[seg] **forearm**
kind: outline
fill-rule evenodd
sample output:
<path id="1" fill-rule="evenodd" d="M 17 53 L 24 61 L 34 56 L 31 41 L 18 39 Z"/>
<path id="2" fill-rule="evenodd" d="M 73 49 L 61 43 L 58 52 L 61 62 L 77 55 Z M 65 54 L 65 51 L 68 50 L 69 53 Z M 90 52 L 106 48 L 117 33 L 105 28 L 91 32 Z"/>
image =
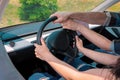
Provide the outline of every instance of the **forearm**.
<path id="1" fill-rule="evenodd" d="M 110 50 L 110 46 L 112 42 L 110 40 L 99 34 L 83 26 L 79 26 L 78 31 L 86 38 L 94 44 L 99 47 L 105 50 Z"/>
<path id="2" fill-rule="evenodd" d="M 95 79 L 99 80 L 103 80 L 103 78 L 99 76 L 93 75 L 91 74 L 93 73 L 90 74 L 86 72 L 81 72 L 76 70 L 76 69 L 62 61 L 61 61 L 58 59 L 54 57 L 54 58 L 51 59 L 46 62 L 50 65 L 51 65 L 52 68 L 55 68 L 53 69 L 61 75 L 61 76 L 65 78 L 65 80 L 95 80 Z"/>
<path id="3" fill-rule="evenodd" d="M 116 64 L 119 57 L 120 56 L 117 56 L 109 54 L 97 52 L 86 48 L 82 48 L 80 51 L 86 56 L 97 62 L 105 65 L 114 66 Z"/>
<path id="4" fill-rule="evenodd" d="M 76 77 L 74 76 L 76 76 L 78 72 L 75 68 L 64 62 L 60 60 L 53 56 L 52 58 L 46 61 L 54 70 L 67 80 L 74 80 L 72 79 Z"/>
<path id="5" fill-rule="evenodd" d="M 86 22 L 90 24 L 98 24 L 103 25 L 105 21 L 107 16 L 106 15 L 105 13 L 99 12 L 83 12 L 85 13 L 78 12 L 74 12 L 76 13 L 71 13 L 71 15 L 69 17 L 73 19 L 75 19 Z"/>

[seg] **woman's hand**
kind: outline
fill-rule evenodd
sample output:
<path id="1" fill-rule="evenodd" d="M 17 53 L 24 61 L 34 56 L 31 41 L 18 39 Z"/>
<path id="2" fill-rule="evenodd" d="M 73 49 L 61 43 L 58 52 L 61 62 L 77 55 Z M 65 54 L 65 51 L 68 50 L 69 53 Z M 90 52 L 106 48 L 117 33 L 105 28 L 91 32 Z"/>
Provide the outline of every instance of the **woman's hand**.
<path id="1" fill-rule="evenodd" d="M 41 37 L 41 41 L 42 45 L 34 44 L 35 48 L 35 53 L 36 57 L 42 60 L 47 61 L 48 60 L 53 56 L 47 47 L 43 39 Z"/>
<path id="2" fill-rule="evenodd" d="M 82 50 L 84 47 L 83 48 L 83 43 L 81 39 L 77 36 L 75 37 L 76 39 L 76 45 L 79 51 L 82 52 Z"/>
<path id="3" fill-rule="evenodd" d="M 53 14 L 49 17 L 57 16 L 55 17 L 59 18 L 53 22 L 55 23 L 61 23 L 67 20 L 72 13 L 73 12 L 57 12 Z"/>

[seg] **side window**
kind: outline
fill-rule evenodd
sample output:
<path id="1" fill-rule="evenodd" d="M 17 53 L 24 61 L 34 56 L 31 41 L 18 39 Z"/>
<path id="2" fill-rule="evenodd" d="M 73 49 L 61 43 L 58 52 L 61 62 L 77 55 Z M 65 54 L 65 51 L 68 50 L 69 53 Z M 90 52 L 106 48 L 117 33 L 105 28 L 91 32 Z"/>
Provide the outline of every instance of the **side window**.
<path id="1" fill-rule="evenodd" d="M 118 12 L 120 12 L 120 2 L 118 2 L 118 3 L 114 5 L 107 9 L 107 11 Z"/>

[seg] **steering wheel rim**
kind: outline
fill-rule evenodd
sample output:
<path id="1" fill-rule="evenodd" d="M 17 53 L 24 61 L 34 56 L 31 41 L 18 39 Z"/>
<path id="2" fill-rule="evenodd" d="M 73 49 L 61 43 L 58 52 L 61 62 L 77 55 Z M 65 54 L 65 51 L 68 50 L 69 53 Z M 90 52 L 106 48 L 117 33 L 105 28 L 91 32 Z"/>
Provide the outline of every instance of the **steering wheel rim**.
<path id="1" fill-rule="evenodd" d="M 37 44 L 41 45 L 41 40 L 40 39 L 42 35 L 42 33 L 47 24 L 51 22 L 52 21 L 56 20 L 58 18 L 55 16 L 52 17 L 47 19 L 41 26 L 38 32 L 37 33 Z"/>
<path id="2" fill-rule="evenodd" d="M 44 29 L 47 25 L 48 24 L 53 21 L 56 20 L 58 18 L 56 16 L 49 18 L 41 26 L 37 34 L 37 44 L 39 44 L 39 45 L 43 45 L 41 44 L 41 41 L 40 39 L 42 35 L 42 33 Z M 66 56 L 69 57 L 68 59 L 66 62 L 70 63 L 77 56 L 78 50 L 75 44 L 75 47 L 73 49 L 70 49 L 71 47 L 68 48 L 68 50 L 66 50 L 66 52 L 62 52 L 63 54 L 64 55 Z M 70 57 L 66 55 L 69 54 L 69 55 L 74 55 Z M 71 30 L 66 30 L 66 31 L 71 31 Z M 66 53 L 68 53 L 66 54 Z M 73 32 L 72 32 L 73 33 Z M 74 40 L 75 41 L 75 40 Z M 76 42 L 75 42 L 76 43 Z M 58 51 L 57 52 L 58 52 Z M 53 52 L 52 52 L 53 53 Z M 61 52 L 60 52 L 61 53 Z"/>

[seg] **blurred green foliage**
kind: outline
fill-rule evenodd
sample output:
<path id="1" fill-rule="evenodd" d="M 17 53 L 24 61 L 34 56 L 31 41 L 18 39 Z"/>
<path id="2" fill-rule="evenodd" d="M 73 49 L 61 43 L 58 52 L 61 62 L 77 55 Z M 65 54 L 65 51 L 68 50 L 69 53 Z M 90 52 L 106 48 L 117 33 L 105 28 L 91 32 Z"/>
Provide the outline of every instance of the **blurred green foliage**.
<path id="1" fill-rule="evenodd" d="M 97 6 L 104 1 L 106 0 L 10 0 L 8 5 L 6 9 L 5 8 L 5 12 L 1 22 L 0 23 L 0 28 L 8 26 L 20 24 L 27 23 L 35 21 L 39 21 L 44 20 L 49 17 L 49 15 L 53 13 L 54 12 L 59 11 L 63 11 L 78 12 L 78 11 L 81 12 L 88 12 L 95 8 Z M 111 11 L 115 11 L 119 12 L 120 10 L 120 2 L 118 2 L 118 3 L 114 5 L 108 9 L 106 10 Z"/>
<path id="2" fill-rule="evenodd" d="M 19 9 L 19 15 L 21 20 L 34 21 L 40 21 L 44 20 L 50 16 L 50 14 L 51 14 L 57 11 L 57 0 L 20 0 L 20 3 L 21 5 Z"/>

